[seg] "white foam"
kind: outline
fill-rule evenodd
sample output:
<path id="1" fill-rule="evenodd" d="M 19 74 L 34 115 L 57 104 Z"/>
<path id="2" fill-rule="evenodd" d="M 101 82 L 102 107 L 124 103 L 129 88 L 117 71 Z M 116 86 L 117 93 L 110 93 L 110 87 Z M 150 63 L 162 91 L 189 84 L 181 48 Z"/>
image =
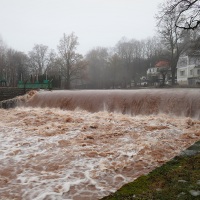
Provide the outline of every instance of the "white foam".
<path id="1" fill-rule="evenodd" d="M 70 189 L 70 183 L 64 183 L 63 188 L 63 192 L 68 192 Z"/>
<path id="2" fill-rule="evenodd" d="M 200 128 L 200 123 L 192 123 L 188 126 L 188 119 L 184 118 L 172 118 L 167 115 L 149 116 L 132 116 L 106 112 L 92 113 L 80 110 L 74 111 L 65 111 L 57 109 L 23 108 L 17 108 L 10 110 L 1 110 L 0 115 L 1 119 L 0 126 L 0 160 L 1 164 L 0 173 L 0 185 L 0 191 L 2 198 L 5 196 L 9 199 L 17 198 L 22 200 L 63 199 L 77 199 L 82 197 L 95 200 L 114 192 L 124 184 L 149 171 L 162 163 L 167 161 L 194 142 L 200 139 L 199 133 L 190 135 Z M 20 117 L 20 123 L 17 121 Z"/>

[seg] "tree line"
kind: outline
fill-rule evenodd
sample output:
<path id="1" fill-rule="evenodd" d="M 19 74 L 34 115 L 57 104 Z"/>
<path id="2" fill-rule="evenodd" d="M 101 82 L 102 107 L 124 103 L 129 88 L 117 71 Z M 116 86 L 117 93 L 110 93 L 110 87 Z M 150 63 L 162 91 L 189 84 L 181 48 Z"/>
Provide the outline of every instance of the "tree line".
<path id="1" fill-rule="evenodd" d="M 77 36 L 73 32 L 68 35 L 64 33 L 59 42 L 56 51 L 51 49 L 47 46 L 42 44 L 36 44 L 27 54 L 7 47 L 0 37 L 0 81 L 6 80 L 7 86 L 16 87 L 19 80 L 33 82 L 36 80 L 41 81 L 47 78 L 53 81 L 54 88 L 63 88 L 67 89 L 76 88 L 98 89 L 119 88 L 126 88 L 135 85 L 141 81 L 141 77 L 146 76 L 147 69 L 154 66 L 160 60 L 169 61 L 172 75 L 172 84 L 175 84 L 176 74 L 176 68 L 179 57 L 185 51 L 200 40 L 199 27 L 195 27 L 197 23 L 189 21 L 187 15 L 183 15 L 183 10 L 180 9 L 180 1 L 176 1 L 166 0 L 159 8 L 156 18 L 157 20 L 157 35 L 153 37 L 141 40 L 131 39 L 124 37 L 119 40 L 115 46 L 110 48 L 102 47 L 96 47 L 87 52 L 84 56 L 78 53 L 77 48 L 79 44 Z M 185 26 L 179 25 L 186 20 Z M 188 4 L 188 9 L 192 8 Z"/>

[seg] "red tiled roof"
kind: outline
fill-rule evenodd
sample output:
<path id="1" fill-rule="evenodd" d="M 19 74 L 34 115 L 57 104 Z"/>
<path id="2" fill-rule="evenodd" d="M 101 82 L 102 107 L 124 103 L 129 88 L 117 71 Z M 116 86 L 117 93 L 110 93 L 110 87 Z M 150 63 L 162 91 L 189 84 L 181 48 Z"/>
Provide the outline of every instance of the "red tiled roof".
<path id="1" fill-rule="evenodd" d="M 158 67 L 169 67 L 169 62 L 167 61 L 160 61 L 158 62 L 157 62 L 155 66 Z"/>

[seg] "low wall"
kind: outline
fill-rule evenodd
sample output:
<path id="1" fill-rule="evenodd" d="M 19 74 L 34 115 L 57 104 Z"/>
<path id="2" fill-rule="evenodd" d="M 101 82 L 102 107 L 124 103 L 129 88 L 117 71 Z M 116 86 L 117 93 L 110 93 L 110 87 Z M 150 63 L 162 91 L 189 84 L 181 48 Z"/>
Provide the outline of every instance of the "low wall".
<path id="1" fill-rule="evenodd" d="M 0 101 L 11 99 L 17 96 L 23 95 L 27 92 L 31 90 L 33 89 L 28 89 L 24 90 L 24 88 L 15 88 L 11 87 L 13 88 L 7 87 L 0 87 Z"/>

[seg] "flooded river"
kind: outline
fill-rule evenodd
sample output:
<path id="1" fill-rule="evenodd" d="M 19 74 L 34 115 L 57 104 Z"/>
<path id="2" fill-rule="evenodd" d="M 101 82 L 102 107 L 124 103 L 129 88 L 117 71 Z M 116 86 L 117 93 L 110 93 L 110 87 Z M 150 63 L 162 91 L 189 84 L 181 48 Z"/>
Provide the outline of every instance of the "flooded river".
<path id="1" fill-rule="evenodd" d="M 73 91 L 66 92 L 62 91 L 33 93 L 26 102 L 20 103 L 21 107 L 5 110 L 0 108 L 0 193 L 1 199 L 32 200 L 58 200 L 62 199 L 85 200 L 94 200 L 105 196 L 115 191 L 125 184 L 150 171 L 166 162 L 200 139 L 200 127 L 199 112 L 200 94 L 199 90 L 175 91 L 144 90 L 144 91 Z"/>

